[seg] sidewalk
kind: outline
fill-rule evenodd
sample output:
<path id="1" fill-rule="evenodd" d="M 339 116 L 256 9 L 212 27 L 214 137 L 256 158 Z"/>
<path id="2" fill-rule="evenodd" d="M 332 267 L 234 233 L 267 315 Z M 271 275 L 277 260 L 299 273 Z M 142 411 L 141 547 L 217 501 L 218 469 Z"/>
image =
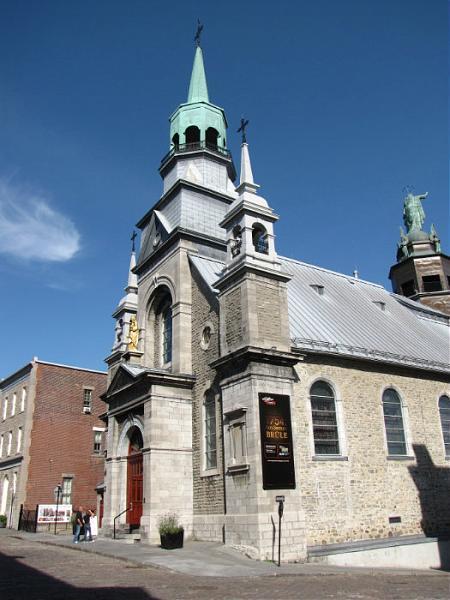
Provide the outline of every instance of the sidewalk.
<path id="1" fill-rule="evenodd" d="M 44 544 L 69 548 L 73 550 L 119 559 L 143 566 L 154 566 L 193 576 L 239 577 L 288 575 L 326 575 L 353 572 L 372 574 L 376 572 L 399 572 L 419 576 L 423 571 L 399 569 L 377 569 L 338 567 L 318 563 L 311 564 L 287 563 L 280 566 L 268 561 L 256 561 L 246 557 L 236 550 L 220 543 L 212 542 L 186 541 L 182 549 L 164 550 L 157 546 L 152 546 L 138 542 L 133 544 L 107 538 L 98 538 L 92 543 L 81 542 L 73 544 L 71 535 L 53 535 L 49 533 L 30 533 L 8 529 L 0 531 L 15 537 Z"/>

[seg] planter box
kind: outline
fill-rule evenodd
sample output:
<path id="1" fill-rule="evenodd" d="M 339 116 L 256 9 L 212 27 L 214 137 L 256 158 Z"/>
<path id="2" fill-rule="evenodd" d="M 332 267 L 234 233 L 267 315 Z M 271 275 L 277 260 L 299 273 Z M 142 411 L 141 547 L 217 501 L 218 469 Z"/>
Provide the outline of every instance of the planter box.
<path id="1" fill-rule="evenodd" d="M 166 549 L 174 549 L 183 547 L 184 532 L 182 529 L 180 532 L 176 533 L 161 534 L 160 536 L 161 544 L 161 548 Z"/>

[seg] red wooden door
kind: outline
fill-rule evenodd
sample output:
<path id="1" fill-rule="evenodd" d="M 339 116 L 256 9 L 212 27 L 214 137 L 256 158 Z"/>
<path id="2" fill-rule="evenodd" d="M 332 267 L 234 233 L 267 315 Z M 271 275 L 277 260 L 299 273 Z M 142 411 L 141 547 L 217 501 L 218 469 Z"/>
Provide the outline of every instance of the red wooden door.
<path id="1" fill-rule="evenodd" d="M 132 508 L 127 513 L 127 522 L 130 526 L 139 527 L 142 514 L 143 490 L 143 457 L 142 452 L 131 453 L 128 457 L 127 478 L 127 506 Z"/>

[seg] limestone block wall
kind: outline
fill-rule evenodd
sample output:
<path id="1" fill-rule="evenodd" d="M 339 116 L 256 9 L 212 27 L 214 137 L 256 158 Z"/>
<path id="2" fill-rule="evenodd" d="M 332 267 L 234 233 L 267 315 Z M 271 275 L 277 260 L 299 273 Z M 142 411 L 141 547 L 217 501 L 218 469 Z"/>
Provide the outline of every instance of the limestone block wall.
<path id="1" fill-rule="evenodd" d="M 144 473 L 144 495 L 143 516 L 141 520 L 141 530 L 144 538 L 152 543 L 158 543 L 158 520 L 167 513 L 175 513 L 185 529 L 186 537 L 192 536 L 192 410 L 191 391 L 159 385 L 155 385 L 152 389 L 150 400 L 145 405 L 144 420 L 145 424 Z"/>
<path id="2" fill-rule="evenodd" d="M 226 543 L 240 547 L 249 555 L 260 560 L 272 560 L 277 549 L 278 523 L 278 505 L 275 499 L 276 495 L 283 494 L 286 499 L 285 510 L 283 518 L 283 540 L 281 557 L 282 561 L 303 560 L 306 556 L 305 518 L 299 497 L 298 488 L 293 490 L 264 490 L 263 486 L 258 393 L 269 393 L 285 394 L 292 397 L 291 369 L 268 364 L 258 364 L 250 367 L 246 376 L 228 380 L 222 383 L 224 412 L 234 410 L 240 406 L 246 408 L 247 460 L 249 467 L 247 472 L 227 473 L 226 482 L 227 512 L 225 522 Z M 230 463 L 230 446 L 226 441 L 225 446 L 226 450 L 225 463 Z M 291 414 L 293 429 L 296 419 L 296 415 L 291 406 Z"/>
<path id="3" fill-rule="evenodd" d="M 307 543 L 313 545 L 421 533 L 424 529 L 428 532 L 446 531 L 450 530 L 450 507 L 447 500 L 450 489 L 450 465 L 445 455 L 438 405 L 439 395 L 450 393 L 450 382 L 445 377 L 404 370 L 352 363 L 340 359 L 310 358 L 296 367 L 299 381 L 295 384 L 293 434 L 297 450 L 296 465 L 299 500 L 304 509 L 308 526 Z M 314 381 L 322 378 L 332 385 L 336 395 L 340 424 L 341 458 L 314 457 L 309 388 Z M 381 394 L 386 387 L 394 387 L 402 399 L 405 429 L 408 445 L 408 456 L 395 459 L 387 455 Z M 401 522 L 389 523 L 392 517 L 400 517 Z"/>
<path id="4" fill-rule="evenodd" d="M 215 370 L 209 368 L 209 363 L 218 357 L 219 335 L 218 307 L 209 296 L 200 280 L 193 271 L 192 290 L 192 350 L 193 370 L 196 377 L 193 393 L 192 431 L 193 435 L 193 487 L 194 509 L 194 536 L 200 539 L 222 541 L 223 514 L 224 510 L 223 467 L 223 455 L 222 451 L 223 443 L 222 409 L 220 392 Z M 217 453 L 217 469 L 205 472 L 203 440 L 203 407 L 204 395 L 207 389 L 212 389 L 216 393 Z M 211 331 L 211 338 L 207 346 L 202 340 L 202 332 L 205 327 L 209 327 Z"/>

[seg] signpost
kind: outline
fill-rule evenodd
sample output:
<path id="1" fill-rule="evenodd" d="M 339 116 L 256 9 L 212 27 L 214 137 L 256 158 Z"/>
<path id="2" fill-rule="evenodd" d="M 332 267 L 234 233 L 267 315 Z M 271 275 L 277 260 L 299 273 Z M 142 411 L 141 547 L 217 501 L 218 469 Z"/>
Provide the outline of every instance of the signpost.
<path id="1" fill-rule="evenodd" d="M 281 524 L 282 516 L 283 516 L 285 496 L 283 495 L 277 495 L 275 499 L 278 504 L 279 525 L 278 546 L 278 565 L 280 568 L 281 560 Z"/>
<path id="2" fill-rule="evenodd" d="M 59 483 L 54 489 L 54 494 L 56 498 L 56 504 L 55 523 L 54 533 L 56 536 L 57 530 L 58 510 L 59 506 L 59 502 L 61 491 L 61 486 Z"/>

